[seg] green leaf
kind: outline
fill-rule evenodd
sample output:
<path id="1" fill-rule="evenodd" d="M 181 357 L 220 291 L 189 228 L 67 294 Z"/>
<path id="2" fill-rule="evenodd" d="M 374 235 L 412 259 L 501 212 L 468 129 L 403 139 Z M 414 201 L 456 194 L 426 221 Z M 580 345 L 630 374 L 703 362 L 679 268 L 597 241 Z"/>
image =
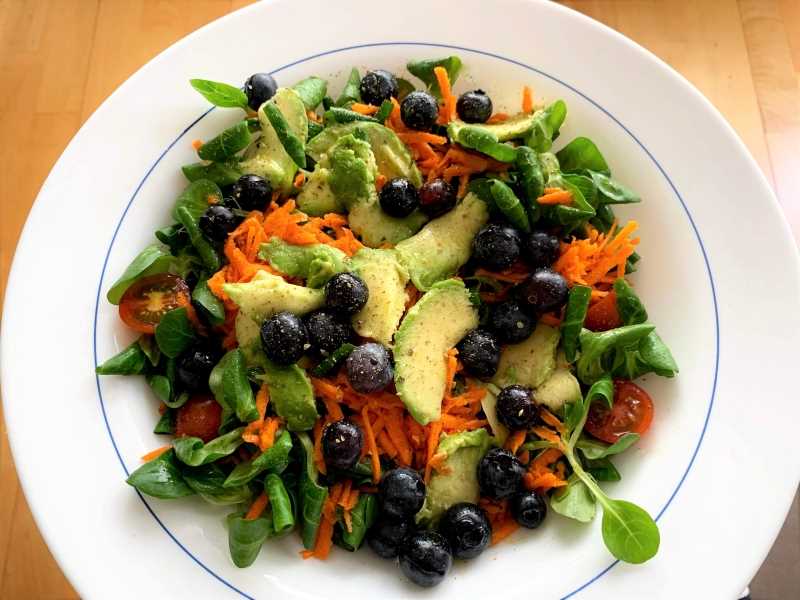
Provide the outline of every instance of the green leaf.
<path id="1" fill-rule="evenodd" d="M 643 323 L 647 321 L 648 315 L 644 305 L 628 283 L 621 278 L 616 280 L 613 286 L 616 297 L 616 306 L 621 319 L 624 325 L 633 325 Z"/>
<path id="2" fill-rule="evenodd" d="M 162 353 L 169 358 L 174 358 L 190 347 L 197 337 L 188 317 L 188 311 L 184 306 L 167 312 L 163 315 L 161 320 L 155 329 L 155 339 Z"/>
<path id="3" fill-rule="evenodd" d="M 249 146 L 253 139 L 250 131 L 250 127 L 246 119 L 226 129 L 220 134 L 203 144 L 199 149 L 197 153 L 202 160 L 206 160 L 219 162 L 224 161 L 232 157 L 242 150 Z"/>
<path id="4" fill-rule="evenodd" d="M 188 235 L 182 225 L 176 223 L 172 225 L 158 229 L 154 233 L 157 240 L 168 246 L 171 254 L 176 255 L 181 251 L 191 245 Z"/>
<path id="5" fill-rule="evenodd" d="M 199 467 L 182 467 L 182 474 L 187 485 L 197 492 L 204 500 L 213 505 L 234 505 L 250 501 L 253 493 L 249 485 L 244 485 L 228 489 L 223 486 L 226 476 L 225 472 L 216 464 L 207 464 Z"/>
<path id="6" fill-rule="evenodd" d="M 266 451 L 254 458 L 238 464 L 228 476 L 224 484 L 226 488 L 239 486 L 247 483 L 262 473 L 267 472 L 281 474 L 289 464 L 289 454 L 292 448 L 291 436 L 288 431 L 283 431 L 276 440 L 274 445 Z"/>
<path id="7" fill-rule="evenodd" d="M 176 218 L 185 228 L 189 236 L 191 242 L 201 259 L 205 267 L 210 271 L 217 271 L 221 266 L 221 260 L 218 253 L 202 234 L 199 228 L 198 220 L 193 217 L 189 209 L 184 206 L 179 206 L 176 211 Z"/>
<path id="8" fill-rule="evenodd" d="M 587 312 L 591 295 L 591 288 L 579 285 L 575 285 L 570 291 L 564 318 L 561 325 L 561 341 L 566 359 L 570 363 L 575 361 L 577 354 L 578 340 Z"/>
<path id="9" fill-rule="evenodd" d="M 613 406 L 614 394 L 614 390 L 613 381 L 607 373 L 597 380 L 590 388 L 587 392 L 582 402 L 567 403 L 565 406 L 565 425 L 569 433 L 570 445 L 573 446 L 577 443 L 592 403 L 598 399 L 604 402 L 609 408 Z"/>
<path id="10" fill-rule="evenodd" d="M 610 175 L 610 170 L 602 154 L 594 143 L 589 138 L 583 137 L 578 137 L 573 140 L 562 149 L 556 153 L 562 172 L 571 172 L 580 171 L 584 169 L 601 173 L 605 175 Z"/>
<path id="11" fill-rule="evenodd" d="M 597 190 L 591 178 L 584 175 L 574 174 L 564 174 L 562 177 L 564 181 L 579 189 L 583 198 L 590 207 L 595 211 L 598 204 Z"/>
<path id="12" fill-rule="evenodd" d="M 229 550 L 233 563 L 240 568 L 251 566 L 257 557 L 264 542 L 275 534 L 271 516 L 267 515 L 247 521 L 241 511 L 230 515 L 226 518 L 228 529 Z"/>
<path id="13" fill-rule="evenodd" d="M 656 332 L 652 332 L 639 343 L 639 351 L 641 358 L 651 371 L 660 376 L 667 377 L 673 377 L 678 373 L 679 369 L 677 364 L 669 349 Z"/>
<path id="14" fill-rule="evenodd" d="M 626 433 L 617 440 L 614 444 L 610 445 L 588 438 L 580 439 L 575 446 L 580 450 L 587 459 L 598 459 L 621 453 L 639 440 L 639 434 L 633 433 Z"/>
<path id="15" fill-rule="evenodd" d="M 172 409 L 168 409 L 162 414 L 153 431 L 154 434 L 174 434 L 175 430 L 175 413 Z"/>
<path id="16" fill-rule="evenodd" d="M 332 123 L 339 124 L 348 123 L 358 121 L 379 123 L 375 117 L 365 115 L 345 108 L 333 106 L 322 115 L 326 124 Z"/>
<path id="17" fill-rule="evenodd" d="M 192 293 L 192 300 L 195 305 L 199 306 L 211 325 L 219 325 L 225 322 L 225 310 L 222 301 L 214 295 L 208 287 L 207 280 L 203 279 L 198 283 Z"/>
<path id="18" fill-rule="evenodd" d="M 543 170 L 540 162 L 537 153 L 527 146 L 521 146 L 517 148 L 516 165 L 519 171 L 521 187 L 524 193 L 530 221 L 534 222 L 539 219 L 540 209 L 537 200 L 543 193 L 545 185 L 545 179 Z"/>
<path id="19" fill-rule="evenodd" d="M 354 344 L 344 343 L 326 358 L 317 365 L 311 373 L 316 377 L 323 377 L 333 370 L 335 367 L 343 362 L 355 348 Z"/>
<path id="20" fill-rule="evenodd" d="M 344 87 L 340 96 L 336 101 L 336 106 L 343 106 L 352 102 L 360 102 L 361 98 L 360 93 L 360 86 L 361 78 L 358 69 L 353 68 Z"/>
<path id="21" fill-rule="evenodd" d="M 128 478 L 126 482 L 144 494 L 163 499 L 171 499 L 189 496 L 195 493 L 185 482 L 177 465 L 174 450 L 169 450 L 157 458 L 146 463 L 133 472 Z"/>
<path id="22" fill-rule="evenodd" d="M 416 61 L 410 61 L 406 66 L 407 70 L 413 75 L 423 81 L 433 95 L 437 98 L 441 98 L 441 92 L 434 71 L 434 67 L 443 67 L 447 72 L 451 87 L 455 85 L 462 67 L 462 60 L 457 56 L 450 56 L 442 59 L 432 59 Z"/>
<path id="23" fill-rule="evenodd" d="M 190 83 L 194 89 L 200 93 L 207 100 L 216 106 L 223 107 L 237 107 L 246 109 L 248 105 L 247 96 L 242 90 L 228 84 L 201 79 L 191 79 Z"/>
<path id="24" fill-rule="evenodd" d="M 360 548 L 364 540 L 369 529 L 376 520 L 379 510 L 377 498 L 374 494 L 361 493 L 359 497 L 357 504 L 351 511 L 351 530 L 347 531 L 346 526 L 341 525 L 341 533 L 339 541 L 339 545 L 350 552 L 354 552 Z"/>
<path id="25" fill-rule="evenodd" d="M 147 377 L 147 381 L 155 395 L 163 402 L 167 403 L 171 402 L 172 396 L 172 386 L 170 380 L 165 375 L 155 374 Z"/>
<path id="26" fill-rule="evenodd" d="M 660 543 L 660 535 L 657 525 L 645 510 L 634 504 L 626 501 L 607 499 L 603 505 L 602 533 L 606 545 L 609 550 L 617 559 L 634 564 L 642 564 L 657 554 Z"/>
<path id="27" fill-rule="evenodd" d="M 217 185 L 212 181 L 205 179 L 199 179 L 190 183 L 177 198 L 173 208 L 172 215 L 175 220 L 180 222 L 179 213 L 179 208 L 185 208 L 193 221 L 198 221 L 212 203 L 217 203 L 223 201 L 222 193 Z"/>
<path id="28" fill-rule="evenodd" d="M 222 375 L 222 387 L 225 403 L 233 409 L 239 419 L 244 422 L 250 422 L 259 418 L 251 385 L 247 377 L 247 371 L 243 352 L 239 347 L 228 352 L 223 358 L 225 365 Z"/>
<path id="29" fill-rule="evenodd" d="M 596 513 L 596 502 L 594 497 L 584 482 L 575 474 L 569 477 L 567 486 L 555 492 L 551 497 L 550 502 L 550 506 L 553 511 L 566 517 L 585 523 L 592 521 Z"/>
<path id="30" fill-rule="evenodd" d="M 110 358 L 100 365 L 96 367 L 95 372 L 100 375 L 136 375 L 141 374 L 145 370 L 147 362 L 147 358 L 137 340 L 116 355 Z"/>
<path id="31" fill-rule="evenodd" d="M 603 204 L 622 204 L 637 203 L 642 200 L 637 194 L 622 184 L 603 173 L 590 171 L 590 175 L 597 189 L 599 197 L 599 202 Z"/>
<path id="32" fill-rule="evenodd" d="M 456 142 L 464 147 L 476 150 L 493 158 L 499 161 L 510 163 L 516 161 L 516 149 L 508 144 L 500 143 L 492 133 L 477 126 L 466 125 L 459 128 L 457 136 Z"/>
<path id="33" fill-rule="evenodd" d="M 316 109 L 321 103 L 327 92 L 327 83 L 325 80 L 315 76 L 311 76 L 295 84 L 292 89 L 298 93 L 306 109 L 312 111 Z"/>
<path id="34" fill-rule="evenodd" d="M 374 115 L 375 120 L 381 123 L 384 123 L 386 119 L 390 116 L 393 110 L 394 104 L 389 100 L 385 100 L 380 106 L 378 111 Z"/>
<path id="35" fill-rule="evenodd" d="M 273 522 L 273 527 L 276 535 L 282 535 L 294 529 L 295 521 L 290 498 L 285 486 L 280 476 L 273 473 L 268 473 L 265 478 L 265 490 L 269 499 Z"/>
<path id="36" fill-rule="evenodd" d="M 581 354 L 577 362 L 577 373 L 580 380 L 584 383 L 593 383 L 607 372 L 603 364 L 603 358 L 606 353 L 617 348 L 625 348 L 637 342 L 654 331 L 655 327 L 649 324 L 638 324 L 625 326 L 602 332 L 593 332 L 583 329 L 579 337 Z"/>
<path id="37" fill-rule="evenodd" d="M 313 138 L 324 130 L 324 126 L 316 121 L 309 119 L 308 122 L 308 131 L 307 142 Z"/>
<path id="38" fill-rule="evenodd" d="M 299 442 L 298 449 L 301 454 L 301 472 L 298 490 L 300 510 L 302 516 L 301 527 L 301 535 L 304 547 L 309 550 L 314 547 L 322 515 L 322 510 L 328 495 L 328 489 L 318 483 L 318 473 L 313 458 L 313 445 L 308 435 L 304 433 L 297 433 L 297 438 Z"/>
<path id="39" fill-rule="evenodd" d="M 140 278 L 147 276 L 165 272 L 169 269 L 172 258 L 170 254 L 157 245 L 150 245 L 143 250 L 129 265 L 117 281 L 111 287 L 107 293 L 107 299 L 112 304 L 117 305 L 130 285 Z"/>
<path id="40" fill-rule="evenodd" d="M 154 367 L 158 365 L 160 360 L 160 351 L 152 335 L 142 335 L 138 340 L 139 346 L 147 357 L 151 365 Z"/>
<path id="41" fill-rule="evenodd" d="M 262 110 L 268 119 L 284 149 L 297 166 L 304 169 L 306 165 L 305 142 L 293 133 L 285 117 L 276 104 L 270 102 L 263 105 Z"/>
<path id="42" fill-rule="evenodd" d="M 561 99 L 543 109 L 535 113 L 531 130 L 526 139 L 526 145 L 535 151 L 541 153 L 547 152 L 552 146 L 552 142 L 558 137 L 560 128 L 566 118 L 567 112 L 567 106 Z"/>
<path id="43" fill-rule="evenodd" d="M 199 162 L 185 165 L 181 167 L 185 177 L 191 182 L 203 179 L 208 180 L 221 187 L 225 187 L 233 184 L 242 176 L 242 172 L 238 168 L 238 159 L 232 159 L 222 162 L 215 162 L 211 163 Z"/>
<path id="44" fill-rule="evenodd" d="M 586 459 L 586 470 L 596 481 L 611 482 L 621 481 L 621 475 L 608 457 L 593 460 Z"/>
<path id="45" fill-rule="evenodd" d="M 409 81 L 407 79 L 398 77 L 397 79 L 398 87 L 398 91 L 397 100 L 400 102 L 410 93 L 416 90 L 414 85 Z"/>
<path id="46" fill-rule="evenodd" d="M 180 461 L 189 466 L 195 467 L 211 463 L 236 451 L 243 442 L 242 435 L 245 427 L 240 427 L 214 439 L 205 444 L 202 439 L 195 437 L 183 437 L 176 439 L 173 443 L 176 456 Z"/>
<path id="47" fill-rule="evenodd" d="M 495 205 L 503 214 L 508 221 L 515 227 L 525 232 L 530 232 L 531 229 L 527 214 L 522 204 L 511 188 L 499 179 L 492 179 L 490 186 L 490 190 Z"/>

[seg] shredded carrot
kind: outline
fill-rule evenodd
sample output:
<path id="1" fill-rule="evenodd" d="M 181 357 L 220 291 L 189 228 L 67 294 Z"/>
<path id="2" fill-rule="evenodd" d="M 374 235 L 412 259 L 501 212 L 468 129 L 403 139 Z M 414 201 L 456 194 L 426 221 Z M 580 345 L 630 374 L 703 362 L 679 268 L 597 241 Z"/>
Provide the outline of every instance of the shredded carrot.
<path id="1" fill-rule="evenodd" d="M 427 484 L 430 480 L 432 466 L 431 461 L 438 447 L 439 441 L 443 426 L 442 421 L 441 420 L 428 424 L 428 432 L 426 456 L 426 462 L 424 476 L 424 480 Z"/>
<path id="2" fill-rule="evenodd" d="M 314 440 L 314 447 L 313 454 L 314 462 L 318 471 L 324 475 L 326 472 L 326 466 L 322 452 L 322 445 L 321 443 L 323 427 L 320 421 L 316 421 L 313 428 Z"/>
<path id="3" fill-rule="evenodd" d="M 311 110 L 306 110 L 306 114 L 309 120 L 319 123 L 323 122 L 322 121 L 320 117 L 315 111 Z"/>
<path id="4" fill-rule="evenodd" d="M 350 105 L 350 110 L 363 115 L 372 115 L 376 113 L 379 109 L 379 107 L 372 105 L 355 102 Z"/>
<path id="5" fill-rule="evenodd" d="M 571 192 L 567 190 L 559 190 L 550 192 L 538 197 L 536 201 L 541 205 L 571 204 L 573 198 Z"/>
<path id="6" fill-rule="evenodd" d="M 322 516 L 318 530 L 317 537 L 313 550 L 301 552 L 302 558 L 307 559 L 313 557 L 324 561 L 329 555 L 332 544 L 333 530 L 336 520 L 336 506 L 341 495 L 342 488 L 342 484 L 340 483 L 335 485 L 330 489 L 328 497 L 323 506 Z"/>
<path id="7" fill-rule="evenodd" d="M 455 348 L 451 348 L 445 353 L 446 368 L 445 391 L 445 398 L 450 397 L 454 381 L 455 376 L 459 368 L 459 362 L 457 356 L 459 351 Z"/>
<path id="8" fill-rule="evenodd" d="M 511 453 L 516 455 L 519 448 L 524 442 L 526 437 L 526 430 L 517 430 L 510 435 L 507 439 L 505 443 L 505 448 L 509 450 Z"/>
<path id="9" fill-rule="evenodd" d="M 444 474 L 448 473 L 449 469 L 447 468 L 446 463 L 448 457 L 447 453 L 442 452 L 438 452 L 432 456 L 429 462 L 431 469 Z"/>
<path id="10" fill-rule="evenodd" d="M 199 151 L 202 147 L 204 145 L 203 141 L 199 139 L 196 139 L 191 142 L 192 147 L 197 151 Z"/>
<path id="11" fill-rule="evenodd" d="M 373 480 L 373 483 L 378 483 L 381 475 L 381 470 L 379 454 L 373 429 L 369 419 L 368 407 L 364 406 L 361 412 L 367 440 L 367 446 L 371 455 Z"/>
<path id="12" fill-rule="evenodd" d="M 259 448 L 263 451 L 266 451 L 274 445 L 275 437 L 281 423 L 280 419 L 274 418 L 266 418 L 264 426 L 261 431 L 258 444 Z"/>
<path id="13" fill-rule="evenodd" d="M 439 145 L 443 145 L 447 143 L 447 138 L 445 137 L 426 132 L 414 131 L 415 132 L 401 133 L 396 134 L 404 143 L 408 144 L 425 143 Z"/>
<path id="14" fill-rule="evenodd" d="M 467 194 L 469 181 L 469 176 L 461 176 L 459 182 L 459 186 L 457 190 L 457 198 L 461 199 Z"/>
<path id="15" fill-rule="evenodd" d="M 301 188 L 304 184 L 306 180 L 305 174 L 301 171 L 299 171 L 293 181 L 293 184 L 294 188 Z"/>
<path id="16" fill-rule="evenodd" d="M 437 66 L 434 71 L 441 93 L 443 105 L 440 109 L 438 123 L 445 124 L 455 119 L 456 115 L 456 99 L 452 92 L 448 73 L 443 67 Z"/>
<path id="17" fill-rule="evenodd" d="M 562 436 L 565 432 L 564 424 L 554 415 L 547 409 L 542 407 L 540 410 L 540 418 L 548 425 L 552 427 L 558 431 Z"/>
<path id="18" fill-rule="evenodd" d="M 546 325 L 553 327 L 559 327 L 562 321 L 560 317 L 557 316 L 552 313 L 545 313 L 540 316 L 540 322 Z"/>
<path id="19" fill-rule="evenodd" d="M 376 178 L 376 189 L 380 192 L 386 183 L 387 182 L 387 178 L 382 174 L 378 174 Z"/>
<path id="20" fill-rule="evenodd" d="M 245 520 L 254 520 L 260 517 L 265 510 L 268 504 L 268 497 L 266 493 L 262 492 L 253 503 L 244 517 Z"/>
<path id="21" fill-rule="evenodd" d="M 493 528 L 491 545 L 495 545 L 508 537 L 516 531 L 520 526 L 512 519 L 508 519 L 499 524 L 498 528 Z"/>
<path id="22" fill-rule="evenodd" d="M 498 281 L 517 284 L 526 280 L 532 274 L 530 269 L 523 261 L 518 261 L 509 268 L 499 272 L 492 271 L 482 268 L 476 269 L 475 274 L 476 276 L 489 278 Z"/>
<path id="23" fill-rule="evenodd" d="M 594 287 L 591 301 L 596 301 L 607 295 L 611 285 L 616 279 L 624 274 L 624 264 L 639 242 L 638 238 L 629 238 L 638 227 L 636 221 L 631 221 L 618 231 L 615 223 L 606 235 L 589 225 L 586 229 L 586 237 L 582 239 L 573 238 L 571 242 L 561 245 L 560 254 L 553 268 L 563 276 L 570 285 L 580 284 Z"/>
<path id="24" fill-rule="evenodd" d="M 386 411 L 385 423 L 386 431 L 398 453 L 398 461 L 401 466 L 410 466 L 412 459 L 412 451 L 411 446 L 406 436 L 403 426 L 403 415 L 401 410 L 393 410 L 391 411 Z"/>
<path id="25" fill-rule="evenodd" d="M 165 445 L 154 450 L 142 456 L 141 459 L 144 462 L 149 462 L 159 457 L 173 447 L 170 445 Z"/>
<path id="26" fill-rule="evenodd" d="M 524 451 L 520 453 L 518 457 L 521 463 L 524 465 L 528 464 L 530 460 L 530 453 L 528 450 L 524 450 Z"/>
<path id="27" fill-rule="evenodd" d="M 531 428 L 534 433 L 542 439 L 550 442 L 556 444 L 560 444 L 561 440 L 557 434 L 551 430 L 544 427 L 539 426 Z"/>
<path id="28" fill-rule="evenodd" d="M 492 124 L 506 121 L 510 118 L 510 114 L 499 112 L 494 114 L 487 120 L 487 124 Z"/>
<path id="29" fill-rule="evenodd" d="M 522 107 L 522 111 L 526 113 L 533 112 L 533 98 L 532 91 L 530 87 L 526 85 L 523 88 Z"/>

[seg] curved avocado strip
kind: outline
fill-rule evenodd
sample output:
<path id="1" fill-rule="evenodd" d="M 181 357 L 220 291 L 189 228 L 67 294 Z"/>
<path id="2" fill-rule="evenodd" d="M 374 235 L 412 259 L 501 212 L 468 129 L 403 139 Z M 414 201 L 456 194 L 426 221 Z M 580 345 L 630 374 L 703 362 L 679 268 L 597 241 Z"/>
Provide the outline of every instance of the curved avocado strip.
<path id="1" fill-rule="evenodd" d="M 261 245 L 258 257 L 269 262 L 272 267 L 289 276 L 305 279 L 307 287 L 320 288 L 334 275 L 348 270 L 348 264 L 349 260 L 346 254 L 337 248 L 322 244 L 317 244 L 302 246 L 290 244 L 279 238 L 273 237 L 268 242 Z"/>
<path id="2" fill-rule="evenodd" d="M 469 193 L 460 204 L 448 213 L 427 223 L 417 234 L 397 244 L 395 249 L 401 262 L 408 270 L 412 281 L 417 288 L 423 291 L 430 289 L 434 283 L 452 276 L 470 258 L 472 241 L 479 229 L 489 220 L 487 205 L 475 193 Z"/>
<path id="3" fill-rule="evenodd" d="M 582 398 L 581 388 L 579 383 L 569 368 L 558 367 L 550 376 L 547 380 L 535 389 L 535 399 L 537 403 L 545 406 L 551 411 L 560 411 L 565 403 L 576 402 Z"/>
<path id="4" fill-rule="evenodd" d="M 369 290 L 369 295 L 366 305 L 352 317 L 353 328 L 360 336 L 373 339 L 386 346 L 390 346 L 395 332 L 405 311 L 406 297 L 405 289 L 409 279 L 408 271 L 400 264 L 393 250 L 369 249 L 362 249 L 352 257 L 352 268 L 366 284 Z"/>
<path id="5" fill-rule="evenodd" d="M 238 165 L 240 172 L 255 174 L 269 180 L 274 191 L 278 191 L 285 195 L 291 192 L 293 180 L 298 167 L 285 148 L 264 110 L 260 109 L 258 114 L 262 132 L 260 137 L 245 151 L 244 158 Z M 276 106 L 287 122 L 287 130 L 300 140 L 306 140 L 308 132 L 308 119 L 303 101 L 296 91 L 288 88 L 280 88 L 272 99 L 267 102 Z"/>
<path id="6" fill-rule="evenodd" d="M 552 375 L 556 368 L 556 351 L 560 337 L 560 333 L 558 329 L 539 323 L 531 336 L 521 343 L 508 345 L 502 351 L 497 373 L 491 382 L 501 388 L 513 384 L 518 384 L 533 388 L 538 388 Z"/>
<path id="7" fill-rule="evenodd" d="M 324 294 L 322 290 L 309 288 L 288 283 L 281 277 L 260 270 L 250 282 L 225 284 L 222 289 L 239 307 L 243 314 L 259 323 L 277 313 L 283 311 L 288 311 L 301 315 L 324 306 Z"/>
<path id="8" fill-rule="evenodd" d="M 261 364 L 264 368 L 264 373 L 261 377 L 269 390 L 270 400 L 276 413 L 285 420 L 287 428 L 291 431 L 306 431 L 312 429 L 314 424 L 318 417 L 313 391 L 310 380 L 305 371 L 296 364 L 286 367 L 282 367 L 269 362 L 264 355 Z"/>
<path id="9" fill-rule="evenodd" d="M 367 202 L 357 204 L 349 210 L 349 224 L 352 231 L 360 236 L 364 244 L 372 248 L 376 248 L 388 243 L 394 245 L 408 239 L 418 232 L 427 221 L 427 217 L 421 211 L 416 211 L 407 217 L 399 218 L 389 216 L 381 208 L 376 194 L 373 194 Z"/>
<path id="10" fill-rule="evenodd" d="M 488 450 L 492 439 L 485 428 L 443 436 L 437 449 L 437 453 L 447 454 L 442 470 L 434 472 L 426 489 L 426 497 L 423 507 L 415 517 L 417 522 L 434 525 L 448 508 L 459 502 L 477 503 L 480 493 L 477 472 L 478 464 Z"/>
<path id="11" fill-rule="evenodd" d="M 500 445 L 504 444 L 510 432 L 507 427 L 500 422 L 497 413 L 497 396 L 499 389 L 491 383 L 486 388 L 486 393 L 481 401 L 481 405 L 495 439 Z"/>
<path id="12" fill-rule="evenodd" d="M 458 140 L 462 130 L 467 127 L 476 129 L 491 134 L 497 142 L 502 142 L 523 137 L 531 131 L 538 111 L 533 113 L 520 113 L 504 121 L 491 124 L 472 124 L 457 120 L 452 121 L 448 126 L 448 135 L 451 140 Z"/>
<path id="13" fill-rule="evenodd" d="M 364 134 L 374 153 L 379 173 L 383 175 L 387 180 L 398 177 L 408 178 L 416 188 L 422 184 L 422 177 L 408 149 L 392 130 L 378 123 L 362 122 L 353 122 L 348 123 L 328 126 L 323 131 L 308 142 L 306 149 L 307 154 L 319 162 L 321 158 L 339 138 L 353 133 L 357 130 Z"/>
<path id="14" fill-rule="evenodd" d="M 334 194 L 330 186 L 330 169 L 322 166 L 318 163 L 314 170 L 308 177 L 296 199 L 298 209 L 311 216 L 323 216 L 328 213 L 344 213 L 344 207 Z"/>
<path id="15" fill-rule="evenodd" d="M 462 280 L 451 279 L 437 283 L 409 310 L 395 336 L 395 382 L 398 394 L 414 419 L 423 426 L 441 417 L 441 406 L 446 384 L 446 364 L 445 353 L 459 342 L 467 332 L 478 326 L 478 313 Z"/>

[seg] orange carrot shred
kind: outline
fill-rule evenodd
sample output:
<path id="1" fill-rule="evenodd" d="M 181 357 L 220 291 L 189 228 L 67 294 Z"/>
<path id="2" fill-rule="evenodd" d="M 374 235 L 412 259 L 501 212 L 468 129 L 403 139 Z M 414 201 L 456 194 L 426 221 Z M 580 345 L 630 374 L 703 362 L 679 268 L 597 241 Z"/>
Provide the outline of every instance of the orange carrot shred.
<path id="1" fill-rule="evenodd" d="M 293 185 L 295 188 L 299 188 L 303 186 L 305 182 L 306 178 L 304 173 L 300 170 L 293 181 Z"/>
<path id="2" fill-rule="evenodd" d="M 523 88 L 522 111 L 526 113 L 529 113 L 533 111 L 533 102 L 532 91 L 530 87 L 526 85 Z"/>
<path id="3" fill-rule="evenodd" d="M 509 450 L 513 454 L 517 454 L 517 451 L 524 442 L 526 437 L 526 430 L 517 430 L 512 433 L 507 439 L 505 444 L 505 448 Z"/>
<path id="4" fill-rule="evenodd" d="M 372 105 L 355 102 L 350 105 L 350 110 L 363 115 L 372 115 L 376 113 L 379 109 L 379 107 Z"/>
<path id="5" fill-rule="evenodd" d="M 144 462 L 149 462 L 159 457 L 163 454 L 171 449 L 173 447 L 170 445 L 165 445 L 145 454 L 140 458 Z"/>
<path id="6" fill-rule="evenodd" d="M 492 115 L 487 121 L 488 124 L 492 124 L 502 122 L 508 120 L 511 116 L 506 113 L 499 112 Z"/>
<path id="7" fill-rule="evenodd" d="M 436 452 L 439 442 L 439 438 L 441 434 L 443 426 L 442 421 L 440 420 L 427 425 L 429 428 L 427 444 L 427 456 L 424 475 L 424 480 L 427 484 L 430 480 L 431 470 L 432 469 L 431 460 Z"/>
<path id="8" fill-rule="evenodd" d="M 192 147 L 197 151 L 204 145 L 203 141 L 199 139 L 196 139 L 191 142 Z"/>
<path id="9" fill-rule="evenodd" d="M 380 479 L 381 473 L 379 454 L 373 429 L 369 419 L 368 407 L 365 405 L 362 410 L 361 414 L 364 424 L 367 441 L 367 446 L 371 455 L 372 465 L 373 483 L 378 483 Z"/>
<path id="10" fill-rule="evenodd" d="M 516 531 L 520 526 L 513 520 L 509 519 L 499 524 L 498 528 L 493 528 L 491 545 L 495 545 L 508 537 Z"/>
<path id="11" fill-rule="evenodd" d="M 572 193 L 567 190 L 558 190 L 539 196 L 536 201 L 541 205 L 545 205 L 568 204 L 572 202 Z"/>
<path id="12" fill-rule="evenodd" d="M 262 492 L 253 503 L 244 517 L 245 520 L 254 520 L 260 517 L 265 510 L 268 504 L 268 497 L 266 493 Z"/>

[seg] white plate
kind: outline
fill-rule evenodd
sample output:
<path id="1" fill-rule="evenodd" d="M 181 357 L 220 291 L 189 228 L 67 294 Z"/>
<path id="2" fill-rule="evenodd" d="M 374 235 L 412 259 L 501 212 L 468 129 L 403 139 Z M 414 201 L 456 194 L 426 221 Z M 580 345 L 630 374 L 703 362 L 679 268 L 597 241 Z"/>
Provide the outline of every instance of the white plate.
<path id="1" fill-rule="evenodd" d="M 797 252 L 768 185 L 735 133 L 695 89 L 649 53 L 598 23 L 551 3 L 467 0 L 457 4 L 409 0 L 389 9 L 369 2 L 280 1 L 257 4 L 225 17 L 182 40 L 139 71 L 104 103 L 71 142 L 44 185 L 23 232 L 10 278 L 3 321 L 2 358 L 4 409 L 20 478 L 39 527 L 67 575 L 83 597 L 178 597 L 399 598 L 419 594 L 465 598 L 507 597 L 563 598 L 733 598 L 749 581 L 775 538 L 798 482 L 800 458 L 792 441 L 800 415 L 794 385 L 800 326 Z M 615 564 L 603 546 L 597 521 L 587 528 L 552 515 L 540 531 L 517 534 L 473 563 L 458 565 L 442 586 L 428 593 L 411 588 L 392 565 L 376 560 L 368 550 L 351 556 L 338 550 L 327 563 L 299 560 L 297 540 L 267 545 L 252 568 L 239 571 L 228 560 L 224 512 L 191 500 L 167 502 L 139 497 L 123 480 L 144 453 L 162 442 L 150 433 L 157 406 L 140 380 L 110 377 L 97 382 L 92 367 L 132 339 L 104 298 L 108 286 L 160 225 L 167 224 L 170 206 L 184 183 L 178 167 L 194 159 L 190 140 L 209 137 L 237 117 L 231 111 L 213 110 L 186 83 L 191 76 L 239 83 L 254 71 L 272 70 L 284 85 L 311 74 L 333 77 L 334 91 L 351 65 L 401 70 L 409 58 L 432 57 L 458 53 L 467 66 L 457 91 L 479 85 L 512 111 L 519 105 L 521 85 L 533 85 L 537 99 L 565 99 L 570 112 L 561 140 L 584 134 L 596 140 L 618 177 L 642 194 L 644 202 L 619 212 L 640 222 L 642 267 L 633 280 L 683 370 L 675 380 L 648 378 L 644 384 L 657 401 L 654 430 L 619 463 L 624 481 L 607 487 L 611 495 L 636 501 L 658 517 L 663 543 L 657 558 L 642 566 Z"/>

